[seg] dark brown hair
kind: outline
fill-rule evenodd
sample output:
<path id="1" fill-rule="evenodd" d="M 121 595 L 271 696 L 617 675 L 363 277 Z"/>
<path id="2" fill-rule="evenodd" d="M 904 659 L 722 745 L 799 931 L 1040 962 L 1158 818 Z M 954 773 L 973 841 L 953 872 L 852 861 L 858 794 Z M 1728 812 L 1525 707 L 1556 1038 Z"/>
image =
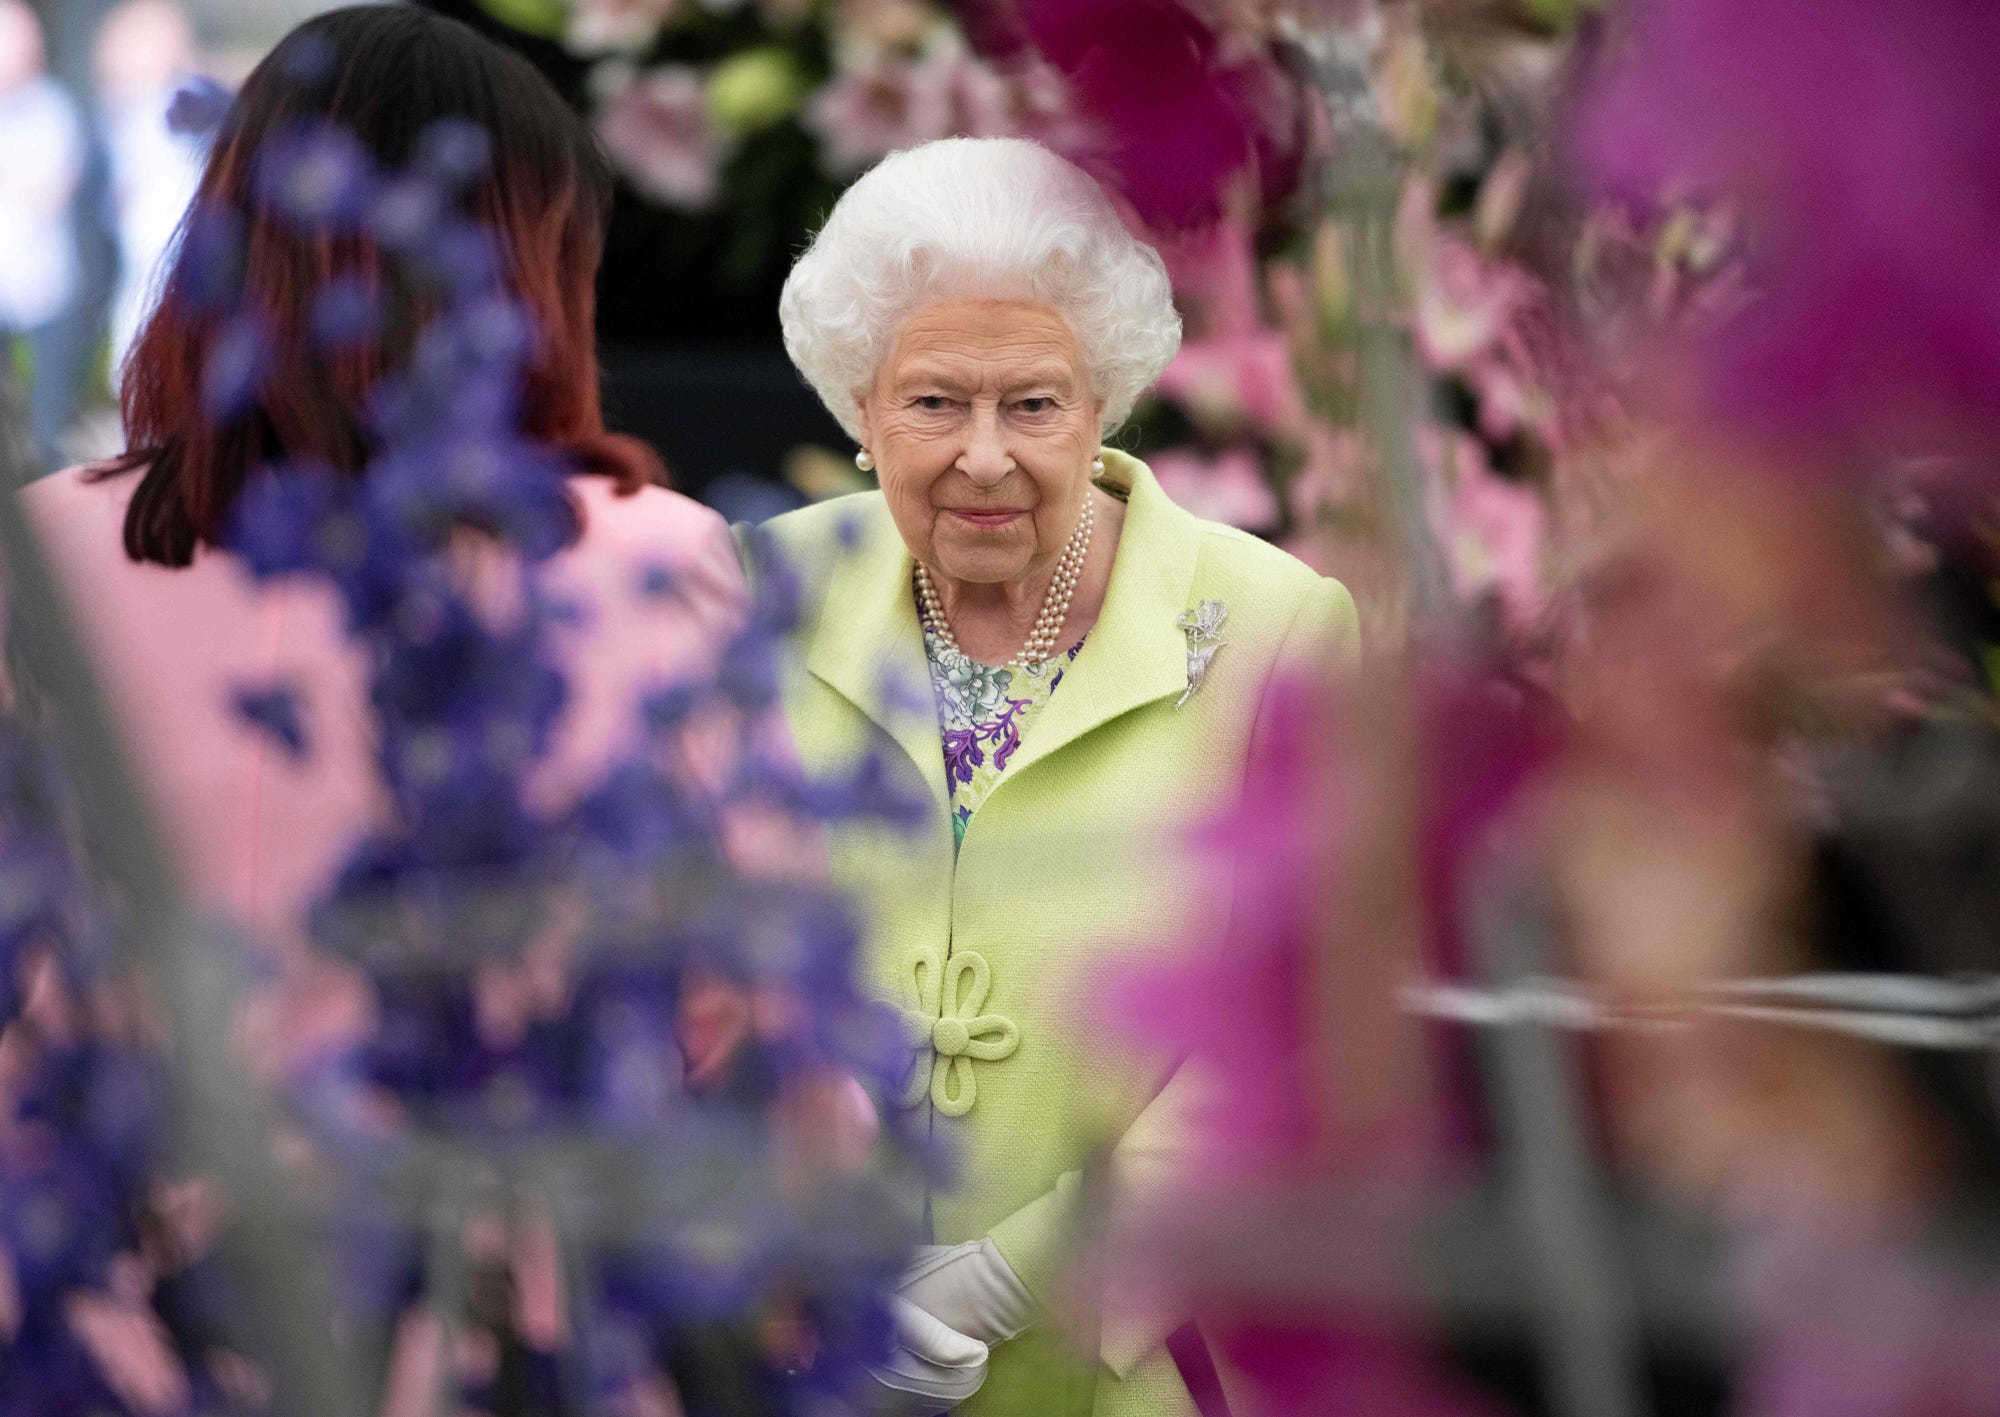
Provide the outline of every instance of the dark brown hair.
<path id="1" fill-rule="evenodd" d="M 489 160 L 465 178 L 456 209 L 495 238 L 501 288 L 518 300 L 535 327 L 519 398 L 521 432 L 569 452 L 579 470 L 613 476 L 627 492 L 665 474 L 645 445 L 605 432 L 599 400 L 594 287 L 610 206 L 613 179 L 587 128 L 529 63 L 460 24 L 412 6 L 366 5 L 325 13 L 295 28 L 250 75 L 223 118 L 154 312 L 136 341 L 123 371 L 121 394 L 128 450 L 96 476 L 143 472 L 127 513 L 123 543 L 132 560 L 186 566 L 198 546 L 218 544 L 237 495 L 256 470 L 281 459 L 310 459 L 352 476 L 364 468 L 374 448 L 367 421 L 369 399 L 382 378 L 403 366 L 438 305 L 432 290 L 361 228 L 304 229 L 273 206 L 260 167 L 270 144 L 310 123 L 337 126 L 384 170 L 402 170 L 442 122 L 484 130 Z M 255 388 L 227 410 L 204 409 L 204 386 L 217 346 L 245 311 L 266 331 Z M 333 346 L 313 335 L 317 301 L 334 281 L 359 283 L 382 305 L 376 335 L 355 345 Z M 228 302 L 215 300 L 218 251 L 206 221 L 227 232 Z"/>

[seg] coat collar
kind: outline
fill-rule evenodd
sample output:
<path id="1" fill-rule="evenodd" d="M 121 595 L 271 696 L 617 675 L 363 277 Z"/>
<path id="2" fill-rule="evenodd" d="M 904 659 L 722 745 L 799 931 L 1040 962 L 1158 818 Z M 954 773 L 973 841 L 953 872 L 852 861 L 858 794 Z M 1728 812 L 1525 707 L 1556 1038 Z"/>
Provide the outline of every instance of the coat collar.
<path id="1" fill-rule="evenodd" d="M 1128 503 L 1115 563 L 1103 607 L 1077 658 L 1065 671 L 1061 688 L 1038 715 L 1006 777 L 1011 780 L 1076 739 L 1123 713 L 1182 691 L 1188 683 L 1185 637 L 1175 620 L 1189 605 L 1201 540 L 1200 524 L 1166 497 L 1144 462 L 1107 448 L 1101 485 Z M 806 661 L 807 670 L 847 698 L 905 750 L 940 803 L 949 801 L 927 662 L 912 590 L 913 562 L 882 500 L 876 497 L 853 529 L 854 547 L 840 556 L 829 576 Z"/>
<path id="2" fill-rule="evenodd" d="M 1186 637 L 1175 621 L 1190 602 L 1201 539 L 1199 522 L 1168 499 L 1143 461 L 1107 448 L 1102 454 L 1107 469 L 1099 482 L 1115 495 L 1123 493 L 1127 508 L 1112 575 L 1103 606 L 1075 661 L 1065 671 L 1061 686 L 1033 722 L 1005 778 L 996 791 L 1063 747 L 1122 714 L 1184 690 L 1188 682 Z"/>
<path id="3" fill-rule="evenodd" d="M 865 500 L 866 509 L 849 526 L 851 543 L 840 551 L 826 582 L 806 660 L 807 670 L 840 693 L 903 748 L 940 804 L 948 806 L 949 794 L 923 638 L 913 594 L 914 561 L 893 523 L 885 501 L 878 495 Z"/>

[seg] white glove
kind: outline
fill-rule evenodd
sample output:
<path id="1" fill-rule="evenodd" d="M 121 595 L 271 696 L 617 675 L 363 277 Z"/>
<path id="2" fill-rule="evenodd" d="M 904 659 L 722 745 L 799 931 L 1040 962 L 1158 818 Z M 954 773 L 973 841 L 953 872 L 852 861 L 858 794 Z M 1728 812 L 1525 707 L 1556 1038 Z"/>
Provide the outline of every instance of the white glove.
<path id="1" fill-rule="evenodd" d="M 921 1245 L 896 1284 L 895 1292 L 954 1330 L 993 1347 L 1012 1339 L 1036 1322 L 1040 1307 L 989 1238 L 983 1238 L 953 1246 Z"/>
<path id="2" fill-rule="evenodd" d="M 985 1343 L 960 1333 L 898 1294 L 891 1293 L 887 1300 L 895 1333 L 895 1347 L 883 1365 L 870 1365 L 868 1371 L 881 1389 L 875 1396 L 875 1417 L 932 1417 L 970 1398 L 985 1380 L 989 1353 Z"/>

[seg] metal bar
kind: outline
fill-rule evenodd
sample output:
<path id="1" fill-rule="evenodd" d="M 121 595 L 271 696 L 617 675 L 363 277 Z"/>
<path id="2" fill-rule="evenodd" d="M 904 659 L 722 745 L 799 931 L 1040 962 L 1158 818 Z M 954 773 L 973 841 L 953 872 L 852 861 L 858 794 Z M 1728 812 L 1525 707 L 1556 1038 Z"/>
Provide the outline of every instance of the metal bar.
<path id="1" fill-rule="evenodd" d="M 1696 997 L 1645 1004 L 1604 1004 L 1579 982 L 1555 978 L 1522 979 L 1494 988 L 1428 981 L 1405 985 L 1398 1001 L 1409 1012 L 1431 1019 L 1477 1027 L 1502 1028 L 1526 1025 L 1580 1032 L 1619 1029 L 1637 1031 L 1676 1030 L 1716 1021 L 1755 1023 L 1825 1032 L 1913 1049 L 1936 1050 L 1992 1050 L 2000 1047 L 2000 1007 L 1991 1001 L 1991 983 L 1983 978 L 1959 982 L 1887 975 L 1878 1000 L 1931 1007 L 1842 1007 L 1823 1002 L 1837 999 L 1859 1004 L 1871 997 L 1855 983 L 1870 976 L 1801 976 L 1794 980 L 1747 980 L 1718 983 Z"/>
<path id="2" fill-rule="evenodd" d="M 1590 1155 L 1581 1084 L 1559 1034 L 1547 1028 L 1518 1028 L 1483 1034 L 1500 1140 L 1501 1184 L 1527 1269 L 1536 1315 L 1539 1349 L 1553 1411 L 1565 1417 L 1644 1417 L 1646 1413 L 1638 1316 L 1629 1282 L 1620 1265 L 1608 1204 Z M 1468 925 L 1480 966 L 1497 984 L 1546 971 L 1552 925 L 1536 896 L 1520 882 L 1494 879 L 1473 894 Z"/>

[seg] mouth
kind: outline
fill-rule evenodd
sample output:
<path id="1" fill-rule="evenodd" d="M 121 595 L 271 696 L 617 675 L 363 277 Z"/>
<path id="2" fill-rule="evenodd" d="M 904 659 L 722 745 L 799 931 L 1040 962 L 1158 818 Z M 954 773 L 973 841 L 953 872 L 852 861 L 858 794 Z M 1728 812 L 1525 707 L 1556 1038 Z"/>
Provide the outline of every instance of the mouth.
<path id="1" fill-rule="evenodd" d="M 946 508 L 948 514 L 973 527 L 981 529 L 993 529 L 1007 526 L 1028 515 L 1026 511 L 1018 509 L 1005 509 L 962 507 Z"/>

